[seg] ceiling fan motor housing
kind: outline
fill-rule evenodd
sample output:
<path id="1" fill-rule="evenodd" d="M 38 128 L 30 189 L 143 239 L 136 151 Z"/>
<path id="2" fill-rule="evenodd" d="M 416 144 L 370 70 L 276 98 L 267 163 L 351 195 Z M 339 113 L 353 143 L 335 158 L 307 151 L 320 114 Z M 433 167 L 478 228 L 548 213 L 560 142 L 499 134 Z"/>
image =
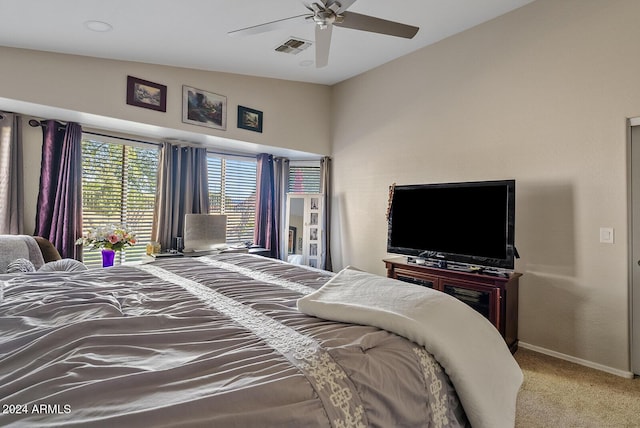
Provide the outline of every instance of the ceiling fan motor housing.
<path id="1" fill-rule="evenodd" d="M 341 6 L 339 2 L 334 2 L 328 7 L 314 2 L 311 9 L 315 14 L 311 17 L 318 26 L 322 29 L 326 29 L 328 25 L 330 25 L 336 22 L 340 23 L 343 19 L 342 15 L 337 15 L 336 11 L 340 9 Z"/>

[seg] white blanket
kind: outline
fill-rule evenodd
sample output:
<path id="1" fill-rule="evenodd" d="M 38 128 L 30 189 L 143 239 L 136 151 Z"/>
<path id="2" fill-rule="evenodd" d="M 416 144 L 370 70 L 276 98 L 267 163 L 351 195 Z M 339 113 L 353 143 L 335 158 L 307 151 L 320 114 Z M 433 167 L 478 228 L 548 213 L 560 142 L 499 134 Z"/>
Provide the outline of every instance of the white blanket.
<path id="1" fill-rule="evenodd" d="M 425 347 L 445 369 L 455 387 L 471 425 L 475 428 L 488 428 L 513 427 L 515 423 L 516 397 L 523 380 L 523 374 L 497 330 L 483 316 L 449 295 L 423 287 L 351 269 L 346 268 L 315 292 L 298 300 L 297 304 L 300 311 L 323 319 L 375 326 L 405 337 Z"/>

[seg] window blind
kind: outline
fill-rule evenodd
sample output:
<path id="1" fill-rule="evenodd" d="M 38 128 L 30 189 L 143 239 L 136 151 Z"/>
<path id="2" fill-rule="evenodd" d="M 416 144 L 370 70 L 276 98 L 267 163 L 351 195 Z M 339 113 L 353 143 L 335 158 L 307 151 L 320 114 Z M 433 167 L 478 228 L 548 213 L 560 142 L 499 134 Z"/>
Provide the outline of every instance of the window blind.
<path id="1" fill-rule="evenodd" d="M 255 222 L 256 184 L 256 161 L 223 157 L 210 154 L 207 159 L 208 165 L 208 179 L 210 210 L 210 214 L 227 214 L 227 242 L 231 244 L 249 241 L 253 241 Z"/>
<path id="2" fill-rule="evenodd" d="M 124 225 L 138 236 L 136 245 L 116 254 L 116 263 L 139 260 L 146 251 L 146 245 L 151 239 L 159 158 L 159 148 L 153 145 L 125 145 L 85 136 L 82 143 L 82 167 L 83 231 L 96 227 L 101 227 L 112 224 Z M 85 248 L 83 252 L 84 263 L 90 267 L 101 266 L 101 253 L 96 250 L 90 251 Z"/>
<path id="3" fill-rule="evenodd" d="M 320 193 L 321 188 L 320 177 L 320 166 L 297 166 L 291 165 L 289 168 L 289 182 L 288 180 L 289 193 Z"/>

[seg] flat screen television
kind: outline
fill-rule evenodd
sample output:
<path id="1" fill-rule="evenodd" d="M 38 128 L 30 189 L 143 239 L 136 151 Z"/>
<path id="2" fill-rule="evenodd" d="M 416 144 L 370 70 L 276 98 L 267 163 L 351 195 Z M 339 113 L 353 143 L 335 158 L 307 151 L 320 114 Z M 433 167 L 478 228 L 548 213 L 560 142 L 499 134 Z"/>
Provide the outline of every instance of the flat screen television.
<path id="1" fill-rule="evenodd" d="M 488 181 L 394 186 L 391 203 L 389 214 L 387 252 L 413 256 L 420 258 L 447 261 L 504 269 L 513 269 L 515 254 L 514 240 L 515 218 L 515 180 Z"/>

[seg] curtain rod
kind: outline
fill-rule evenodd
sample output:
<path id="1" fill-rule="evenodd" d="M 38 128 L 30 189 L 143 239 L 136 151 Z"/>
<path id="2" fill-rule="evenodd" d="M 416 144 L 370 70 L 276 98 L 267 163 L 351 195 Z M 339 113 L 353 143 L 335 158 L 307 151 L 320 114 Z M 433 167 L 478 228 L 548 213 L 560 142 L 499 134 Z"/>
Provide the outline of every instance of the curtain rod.
<path id="1" fill-rule="evenodd" d="M 116 139 L 133 142 L 153 145 L 160 146 L 161 144 L 157 142 L 153 141 L 147 141 L 131 138 L 119 136 L 105 134 L 97 132 L 92 131 L 82 130 L 83 134 L 88 134 L 97 136 L 102 137 L 104 137 Z"/>
<path id="2" fill-rule="evenodd" d="M 114 138 L 127 141 L 140 143 L 147 144 L 160 145 L 160 143 L 140 140 L 131 138 L 116 136 L 95 132 L 83 130 L 83 133 L 97 136 L 102 137 Z M 207 153 L 218 155 L 226 156 L 239 157 L 251 159 L 255 159 L 257 155 L 251 155 L 241 154 L 229 152 L 220 152 L 211 150 L 207 150 Z M 28 123 L 33 127 L 44 126 L 48 126 L 43 121 L 39 121 L 35 119 L 30 119 Z M 67 124 L 61 124 L 61 129 L 65 128 Z"/>
<path id="3" fill-rule="evenodd" d="M 207 150 L 207 153 L 224 156 L 235 157 L 240 157 L 245 158 L 256 159 L 256 155 L 251 155 L 234 153 L 230 152 L 219 152 L 211 150 Z"/>
<path id="4" fill-rule="evenodd" d="M 90 131 L 83 131 L 83 133 L 102 137 L 113 138 L 128 141 L 145 144 L 150 144 L 154 145 L 161 146 L 161 142 L 155 142 L 147 141 L 124 137 L 111 135 Z M 207 153 L 224 156 L 238 157 L 242 157 L 251 159 L 255 159 L 257 157 L 255 155 L 251 155 L 241 154 L 229 152 L 220 152 L 207 149 Z M 195 146 L 196 147 L 202 147 L 206 148 L 206 146 L 200 145 L 194 143 L 186 142 Z"/>
<path id="5" fill-rule="evenodd" d="M 47 124 L 43 121 L 39 121 L 35 119 L 30 119 L 29 122 L 28 122 L 31 127 L 37 127 L 41 126 L 43 127 L 47 127 Z M 60 130 L 66 128 L 66 124 L 61 123 L 57 121 L 55 121 L 59 123 L 58 129 Z"/>

